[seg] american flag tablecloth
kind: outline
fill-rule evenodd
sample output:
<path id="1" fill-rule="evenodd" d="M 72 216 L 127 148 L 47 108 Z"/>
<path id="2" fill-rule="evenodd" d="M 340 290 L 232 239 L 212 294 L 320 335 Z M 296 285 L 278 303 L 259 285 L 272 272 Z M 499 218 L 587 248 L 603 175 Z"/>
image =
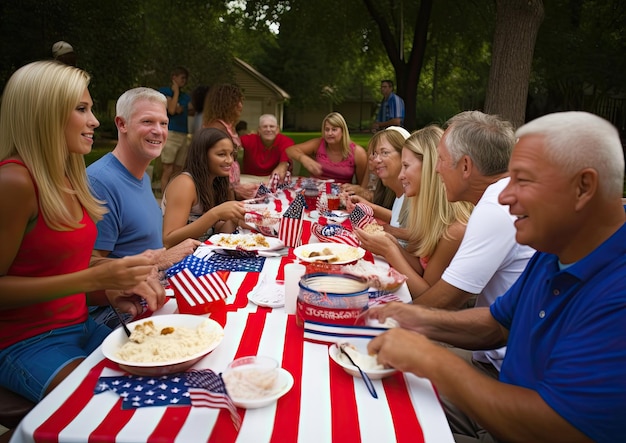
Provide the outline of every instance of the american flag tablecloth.
<path id="1" fill-rule="evenodd" d="M 374 382 L 379 398 L 371 397 L 362 381 L 349 375 L 329 358 L 327 345 L 303 340 L 303 330 L 295 325 L 295 317 L 279 312 L 240 312 L 228 312 L 224 341 L 195 367 L 222 371 L 233 358 L 248 355 L 266 355 L 276 358 L 294 377 L 295 383 L 292 389 L 275 404 L 260 409 L 240 410 L 242 425 L 238 433 L 234 428 L 227 411 L 192 407 L 153 407 L 122 411 L 118 396 L 110 392 L 93 395 L 94 384 L 101 375 L 119 375 L 120 371 L 97 350 L 81 366 L 30 413 L 16 431 L 12 442 L 205 442 L 429 442 L 453 442 L 452 437 L 444 415 L 430 383 L 410 374 L 397 374 L 386 379 Z"/>

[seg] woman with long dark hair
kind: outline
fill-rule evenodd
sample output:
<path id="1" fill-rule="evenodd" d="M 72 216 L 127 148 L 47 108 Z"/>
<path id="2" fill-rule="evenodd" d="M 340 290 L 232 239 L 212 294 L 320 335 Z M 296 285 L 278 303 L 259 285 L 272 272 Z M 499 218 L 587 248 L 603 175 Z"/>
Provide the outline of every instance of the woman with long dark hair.
<path id="1" fill-rule="evenodd" d="M 242 202 L 235 201 L 234 193 L 229 183 L 229 175 L 235 161 L 233 154 L 234 148 L 232 140 L 227 133 L 215 128 L 203 128 L 194 136 L 191 143 L 183 172 L 174 178 L 168 186 L 162 200 L 163 220 L 163 242 L 166 247 L 174 245 L 187 238 L 196 238 L 202 241 L 219 232 L 229 233 L 236 229 L 238 222 L 244 218 L 245 210 Z"/>

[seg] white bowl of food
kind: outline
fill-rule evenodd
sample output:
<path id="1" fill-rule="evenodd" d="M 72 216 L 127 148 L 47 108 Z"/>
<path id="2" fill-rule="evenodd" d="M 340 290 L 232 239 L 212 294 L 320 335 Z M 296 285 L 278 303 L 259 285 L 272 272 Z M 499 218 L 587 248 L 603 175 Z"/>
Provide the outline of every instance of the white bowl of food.
<path id="1" fill-rule="evenodd" d="M 203 316 L 180 314 L 154 316 L 150 318 L 132 322 L 127 325 L 131 332 L 131 338 L 127 337 L 122 327 L 111 332 L 104 341 L 102 345 L 102 351 L 105 357 L 119 365 L 121 369 L 135 375 L 155 376 L 185 371 L 217 347 L 224 337 L 224 331 L 221 325 L 213 320 Z"/>
<path id="2" fill-rule="evenodd" d="M 271 357 L 259 356 L 245 356 L 237 359 L 230 363 L 222 375 L 228 393 L 235 405 L 242 408 L 253 409 L 264 407 L 275 402 L 292 388 L 294 381 L 292 375 L 284 369 L 279 367 L 277 361 Z"/>
<path id="3" fill-rule="evenodd" d="M 329 355 L 333 361 L 343 368 L 350 375 L 361 378 L 361 375 L 357 367 L 352 364 L 347 357 L 341 351 L 339 347 L 343 344 L 346 351 L 352 359 L 372 380 L 385 378 L 398 371 L 392 368 L 388 369 L 385 368 L 377 362 L 376 357 L 368 354 L 366 349 L 354 344 L 346 343 L 335 343 L 329 347 Z"/>
<path id="4" fill-rule="evenodd" d="M 361 259 L 365 254 L 365 249 L 340 243 L 312 243 L 297 247 L 294 251 L 294 255 L 301 261 L 306 262 L 316 262 L 320 261 L 325 263 L 340 264 L 345 264 L 354 262 Z"/>

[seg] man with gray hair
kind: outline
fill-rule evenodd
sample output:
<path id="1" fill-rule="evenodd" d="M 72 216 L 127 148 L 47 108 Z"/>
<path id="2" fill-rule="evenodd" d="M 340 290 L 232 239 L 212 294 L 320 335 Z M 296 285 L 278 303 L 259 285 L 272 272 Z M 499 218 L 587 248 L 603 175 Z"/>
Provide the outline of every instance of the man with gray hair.
<path id="1" fill-rule="evenodd" d="M 162 213 L 152 191 L 150 178 L 146 172 L 152 160 L 159 156 L 168 136 L 168 119 L 166 111 L 166 98 L 162 93 L 150 88 L 140 87 L 125 91 L 117 101 L 115 123 L 118 130 L 118 143 L 114 149 L 88 167 L 87 172 L 94 195 L 105 203 L 108 211 L 97 224 L 98 234 L 93 253 L 95 257 L 119 258 L 140 253 L 147 249 L 163 249 Z M 161 271 L 193 252 L 199 241 L 189 239 L 163 252 L 158 266 Z M 105 323 L 112 319 L 110 309 L 105 318 Z"/>
<path id="2" fill-rule="evenodd" d="M 524 269 L 528 261 L 535 252 L 531 247 L 519 244 L 515 238 L 514 217 L 508 212 L 508 206 L 498 203 L 498 195 L 509 182 L 507 167 L 515 141 L 514 130 L 510 123 L 495 116 L 476 111 L 467 111 L 452 117 L 447 123 L 447 127 L 437 147 L 438 155 L 437 171 L 444 182 L 448 201 L 466 201 L 475 204 L 459 249 L 439 280 L 426 291 L 413 299 L 413 305 L 391 304 L 385 306 L 383 315 L 410 316 L 419 305 L 454 310 L 471 305 L 475 297 L 475 307 L 489 306 L 512 286 Z M 497 378 L 505 352 L 505 348 L 470 352 L 463 349 L 456 349 L 458 353 L 491 376 Z"/>
<path id="3" fill-rule="evenodd" d="M 240 138 L 244 152 L 242 172 L 246 174 L 271 177 L 274 173 L 278 174 L 281 180 L 284 179 L 286 172 L 290 169 L 291 165 L 289 158 L 286 153 L 286 149 L 290 146 L 294 145 L 294 141 L 290 138 L 280 133 L 280 129 L 276 117 L 271 114 L 264 114 L 259 117 L 259 125 L 256 134 L 249 134 L 241 136 Z"/>
<path id="4" fill-rule="evenodd" d="M 380 363 L 430 379 L 442 397 L 456 442 L 530 441 L 535 442 L 623 442 L 626 416 L 626 278 L 626 218 L 623 204 L 624 156 L 618 132 L 608 121 L 586 112 L 563 112 L 543 116 L 519 128 L 509 167 L 510 180 L 499 196 L 500 203 L 508 206 L 515 218 L 516 241 L 534 247 L 537 251 L 515 284 L 489 307 L 450 312 L 417 307 L 400 322 L 404 329 L 395 328 L 371 341 L 368 351 L 376 354 Z M 486 349 L 507 344 L 507 351 L 498 381 L 484 376 L 436 342 L 445 342 L 470 349 Z M 377 319 L 385 320 L 379 310 Z"/>

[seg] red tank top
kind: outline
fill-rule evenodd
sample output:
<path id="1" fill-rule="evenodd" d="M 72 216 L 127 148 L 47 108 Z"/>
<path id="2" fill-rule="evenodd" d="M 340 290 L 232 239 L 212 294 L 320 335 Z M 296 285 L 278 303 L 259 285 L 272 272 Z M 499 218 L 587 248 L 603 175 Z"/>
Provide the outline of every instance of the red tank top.
<path id="1" fill-rule="evenodd" d="M 83 208 L 82 227 L 71 231 L 54 231 L 46 224 L 40 209 L 34 226 L 29 232 L 25 233 L 18 252 L 6 275 L 34 277 L 50 276 L 70 273 L 85 269 L 89 266 L 90 259 L 97 233 L 95 224 Z M 87 309 L 85 293 L 79 293 L 44 302 L 12 309 L 0 310 L 0 350 L 20 341 L 54 329 L 82 323 L 87 320 Z M 26 167 L 21 161 L 15 160 L 0 161 L 0 166 L 10 163 L 15 163 Z M 37 199 L 38 193 L 36 185 Z"/>

